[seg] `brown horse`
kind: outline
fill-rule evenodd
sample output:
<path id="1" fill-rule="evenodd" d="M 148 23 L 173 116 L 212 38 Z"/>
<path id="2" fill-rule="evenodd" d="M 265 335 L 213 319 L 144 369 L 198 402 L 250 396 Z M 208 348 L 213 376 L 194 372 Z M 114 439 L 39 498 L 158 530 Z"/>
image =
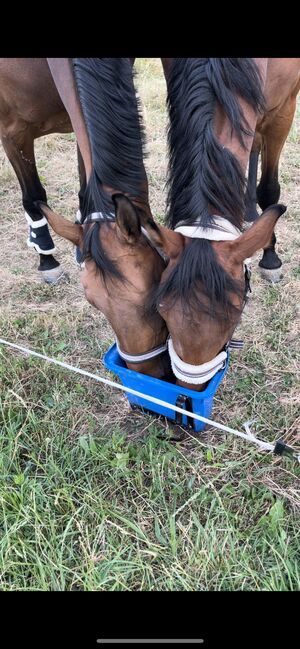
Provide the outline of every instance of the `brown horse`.
<path id="1" fill-rule="evenodd" d="M 209 378 L 221 368 L 226 358 L 228 343 L 241 315 L 246 295 L 248 281 L 244 261 L 262 247 L 265 251 L 263 260 L 274 255 L 274 227 L 278 218 L 285 210 L 285 206 L 275 205 L 268 206 L 271 199 L 278 199 L 277 171 L 279 154 L 291 122 L 297 88 L 295 69 L 293 65 L 293 83 L 286 88 L 284 101 L 278 87 L 278 63 L 263 59 L 175 59 L 172 64 L 168 80 L 168 104 L 170 116 L 169 139 L 170 158 L 169 173 L 169 206 L 168 223 L 174 231 L 173 245 L 174 249 L 158 290 L 154 292 L 153 303 L 166 322 L 170 333 L 169 348 L 173 369 L 179 384 L 200 390 L 204 388 Z M 259 198 L 267 208 L 248 230 L 242 233 L 246 207 L 245 177 L 256 128 L 268 139 L 264 144 L 263 173 L 259 189 Z M 160 227 L 158 232 L 148 230 L 152 241 L 163 247 L 167 229 Z M 272 149 L 270 128 L 272 110 L 277 128 Z M 279 133 L 279 125 L 285 111 L 289 118 Z M 275 110 L 281 95 L 281 107 Z"/>
<path id="2" fill-rule="evenodd" d="M 47 59 L 39 58 L 0 58 L 0 135 L 3 147 L 16 173 L 22 192 L 22 199 L 26 217 L 29 225 L 28 245 L 36 250 L 40 256 L 39 270 L 43 281 L 51 283 L 55 283 L 64 277 L 64 272 L 53 254 L 55 247 L 46 222 L 41 220 L 41 215 L 34 202 L 40 200 L 46 202 L 47 198 L 45 190 L 41 183 L 37 170 L 34 151 L 34 140 L 42 136 L 52 133 L 70 133 L 73 129 L 69 115 L 61 99 L 48 66 Z M 78 167 L 80 184 L 79 197 L 79 210 L 81 211 L 83 197 L 86 185 L 85 170 L 79 148 L 77 146 L 78 158 Z M 166 71 L 170 61 L 166 60 Z"/>
<path id="3" fill-rule="evenodd" d="M 295 112 L 297 95 L 300 88 L 300 58 L 291 59 L 269 58 L 267 66 L 266 82 L 264 87 L 265 105 L 265 110 L 263 114 L 258 116 L 256 127 L 256 134 L 254 139 L 249 162 L 248 185 L 248 198 L 246 206 L 246 221 L 251 222 L 257 218 L 256 201 L 263 211 L 270 205 L 276 203 L 280 197 L 280 185 L 278 181 L 278 167 L 281 153 L 292 124 Z M 282 275 L 281 270 L 282 263 L 275 250 L 276 238 L 274 232 L 259 264 L 263 276 L 274 282 L 279 281 Z M 261 177 L 257 188 L 257 171 L 259 155 L 261 153 Z"/>
<path id="4" fill-rule="evenodd" d="M 129 368 L 160 378 L 165 378 L 170 373 L 170 364 L 166 342 L 168 332 L 164 321 L 157 311 L 147 312 L 145 304 L 153 287 L 157 287 L 166 264 L 164 260 L 142 231 L 142 226 L 156 229 L 149 206 L 147 178 L 143 162 L 143 132 L 134 88 L 132 68 L 129 59 L 49 59 L 48 63 L 59 93 L 71 119 L 84 165 L 87 183 L 82 202 L 82 223 L 73 223 L 57 215 L 42 201 L 35 202 L 35 206 L 48 221 L 57 234 L 71 241 L 82 250 L 85 266 L 82 277 L 82 282 L 87 300 L 106 315 L 116 334 L 121 355 Z"/>
<path id="5" fill-rule="evenodd" d="M 23 203 L 30 229 L 29 231 L 28 244 L 40 253 L 40 262 L 39 269 L 44 280 L 51 283 L 56 281 L 63 275 L 63 271 L 52 253 L 55 249 L 54 244 L 49 232 L 46 222 L 41 220 L 41 214 L 34 203 L 38 200 L 47 201 L 46 192 L 40 181 L 36 166 L 34 151 L 34 140 L 50 133 L 67 133 L 72 131 L 71 121 L 54 84 L 46 59 L 32 58 L 25 59 L 17 58 L 0 58 L 0 134 L 3 147 L 15 171 L 21 187 Z M 79 154 L 79 169 L 81 173 L 81 183 L 84 188 L 84 179 L 82 162 Z"/>
<path id="6" fill-rule="evenodd" d="M 268 58 L 266 62 L 266 72 L 264 86 L 264 108 L 257 116 L 255 127 L 255 134 L 249 160 L 248 178 L 246 194 L 245 219 L 247 223 L 251 223 L 258 218 L 256 203 L 263 211 L 269 206 L 278 202 L 280 197 L 280 185 L 278 181 L 278 172 L 280 156 L 292 124 L 296 107 L 296 101 L 300 86 L 300 58 Z M 263 256 L 259 264 L 262 275 L 267 279 L 273 282 L 279 281 L 281 277 L 281 269 L 282 263 L 275 251 L 276 238 L 274 232 L 270 241 L 264 251 Z M 161 59 L 168 86 L 173 59 Z M 261 178 L 257 187 L 257 181 L 258 161 L 261 154 Z"/>
<path id="7" fill-rule="evenodd" d="M 19 180 L 22 192 L 23 203 L 30 226 L 30 234 L 27 243 L 40 253 L 40 266 L 41 276 L 45 281 L 54 282 L 63 275 L 60 265 L 53 256 L 54 244 L 45 223 L 38 230 L 35 224 L 41 220 L 33 201 L 47 199 L 45 190 L 41 183 L 37 172 L 34 153 L 34 139 L 53 132 L 66 133 L 72 131 L 71 121 L 58 93 L 49 70 L 46 59 L 32 58 L 21 59 L 3 58 L 0 61 L 0 135 L 3 146 Z M 278 181 L 278 166 L 280 154 L 291 125 L 293 118 L 297 93 L 299 89 L 299 77 L 300 59 L 268 59 L 265 91 L 266 101 L 266 111 L 258 117 L 255 136 L 249 162 L 248 188 L 246 210 L 246 220 L 251 222 L 257 218 L 256 204 L 257 200 L 262 209 L 279 200 L 280 188 Z M 275 251 L 275 234 L 266 250 L 260 263 L 261 271 L 272 281 L 276 281 L 280 275 L 281 262 Z M 79 149 L 78 151 L 78 165 L 80 181 L 79 202 L 80 210 L 85 186 L 85 172 Z M 167 83 L 170 75 L 173 59 L 161 58 Z M 262 156 L 262 173 L 260 183 L 256 190 L 258 158 L 260 151 Z M 35 228 L 31 228 L 33 220 Z"/>
<path id="8" fill-rule="evenodd" d="M 206 201 L 209 208 L 200 225 L 211 227 L 212 210 L 218 217 L 225 212 L 226 218 L 239 232 L 243 215 L 244 175 L 248 163 L 253 134 L 263 102 L 262 89 L 268 79 L 269 61 L 259 61 L 263 84 L 257 77 L 250 60 L 239 70 L 240 60 L 235 60 L 239 79 L 228 80 L 227 60 L 200 60 L 206 74 L 192 79 L 192 87 L 203 84 L 197 97 L 191 97 L 191 104 L 186 111 L 185 93 L 177 94 L 182 84 L 189 99 L 191 75 L 186 78 L 170 60 L 164 58 L 163 63 L 169 87 L 171 172 L 170 177 L 170 210 L 169 223 L 173 229 L 181 218 L 183 228 L 190 225 L 203 210 Z M 89 236 L 86 252 L 92 265 L 88 269 L 85 285 L 89 296 L 96 305 L 95 290 L 90 290 L 94 273 L 92 246 L 98 241 L 106 253 L 106 261 L 114 246 L 104 249 L 108 234 L 103 227 L 108 227 L 115 232 L 115 241 L 125 234 L 122 245 L 132 245 L 130 257 L 134 267 L 143 265 L 143 255 L 134 260 L 134 243 L 143 241 L 140 229 L 142 224 L 154 242 L 163 248 L 170 261 L 159 290 L 156 294 L 158 309 L 164 317 L 171 332 L 170 350 L 174 349 L 173 366 L 185 360 L 189 368 L 182 366 L 178 373 L 186 385 L 192 358 L 198 361 L 197 366 L 210 361 L 213 354 L 231 334 L 241 313 L 244 295 L 241 276 L 241 255 L 250 254 L 261 247 L 271 250 L 274 223 L 284 208 L 275 208 L 269 211 L 246 233 L 234 242 L 213 241 L 208 249 L 205 241 L 192 242 L 191 236 L 161 228 L 154 224 L 148 206 L 146 177 L 143 177 L 140 188 L 143 192 L 142 200 L 136 193 L 129 207 L 122 199 L 115 224 L 96 227 L 84 226 L 86 230 L 92 229 L 96 236 Z M 71 116 L 81 151 L 87 176 L 91 178 L 92 162 L 89 137 L 81 126 L 83 114 L 75 92 L 72 99 L 68 93 L 64 98 L 65 105 Z M 162 261 L 157 265 L 157 253 L 150 249 L 152 257 L 142 281 L 143 289 L 138 288 L 139 300 L 134 306 L 140 310 L 163 269 Z M 82 245 L 81 226 L 68 223 L 68 235 L 64 234 L 66 226 L 44 207 L 43 212 L 51 219 L 57 232 Z M 188 329 L 184 321 L 188 307 L 191 326 L 195 331 L 209 329 L 208 339 L 202 332 L 201 350 L 192 346 Z M 156 347 L 166 335 L 166 328 L 154 309 L 151 326 L 160 333 L 155 341 Z M 116 185 L 109 180 L 102 183 L 102 188 L 110 197 L 116 190 L 132 196 L 121 183 Z M 103 310 L 111 289 L 105 295 L 107 268 L 97 291 L 97 295 L 103 294 L 97 305 Z M 64 95 L 64 77 L 58 78 L 62 60 L 58 63 L 56 85 Z M 201 102 L 207 107 L 205 121 L 198 120 L 199 133 L 194 124 L 203 110 Z M 38 207 L 38 200 L 32 200 L 35 220 L 42 220 Z M 113 326 L 118 335 L 121 319 L 116 311 Z M 133 356 L 132 347 L 137 342 L 131 338 L 128 345 L 128 354 Z M 147 335 L 147 346 L 142 338 L 139 353 L 149 348 Z M 221 229 L 220 223 L 213 217 L 213 230 Z M 199 277 L 205 291 L 199 296 Z M 121 347 L 126 350 L 127 330 Z M 130 331 L 134 330 L 134 320 L 129 319 Z M 217 365 L 223 362 L 224 352 L 217 359 Z M 215 254 L 221 262 L 216 270 Z M 166 368 L 160 368 L 157 375 L 162 376 Z M 200 174 L 200 193 L 196 181 Z M 192 189 L 196 189 L 196 199 L 193 203 L 193 193 Z M 138 323 L 143 327 L 146 321 L 145 317 Z M 232 216 L 225 211 L 232 206 Z M 111 299 L 107 313 L 112 313 Z M 191 152 L 191 141 L 197 150 Z M 115 282 L 118 273 L 111 272 Z M 49 66 L 55 69 L 55 59 Z M 101 230 L 106 234 L 102 241 Z M 189 382 L 194 385 L 194 375 Z M 132 236 L 132 228 L 138 236 Z M 205 268 L 199 268 L 203 260 Z M 149 373 L 158 370 L 151 367 Z M 107 212 L 107 203 L 102 214 Z M 219 273 L 222 266 L 225 274 Z M 119 312 L 124 316 L 124 309 Z"/>

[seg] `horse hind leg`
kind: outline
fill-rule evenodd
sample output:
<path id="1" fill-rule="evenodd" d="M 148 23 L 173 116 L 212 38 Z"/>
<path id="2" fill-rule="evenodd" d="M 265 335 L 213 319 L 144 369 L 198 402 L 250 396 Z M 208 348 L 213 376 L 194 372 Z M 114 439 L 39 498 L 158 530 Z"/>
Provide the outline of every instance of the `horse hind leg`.
<path id="1" fill-rule="evenodd" d="M 52 254 L 55 250 L 55 246 L 42 214 L 36 206 L 34 201 L 40 201 L 47 202 L 46 192 L 39 179 L 36 167 L 34 152 L 33 138 L 27 132 L 24 138 L 2 135 L 2 143 L 9 160 L 13 167 L 17 176 L 22 192 L 22 200 L 25 211 L 25 215 L 29 226 L 28 245 L 33 248 L 39 253 L 40 261 L 38 268 L 42 281 L 51 284 L 56 284 L 61 281 L 65 281 L 69 278 L 59 263 Z M 42 242 L 40 238 L 42 234 Z"/>
<path id="2" fill-rule="evenodd" d="M 290 98 L 284 106 L 265 130 L 263 134 L 262 155 L 262 170 L 261 179 L 257 189 L 257 196 L 259 205 L 263 211 L 271 205 L 278 202 L 280 195 L 280 185 L 278 181 L 278 170 L 280 155 L 292 124 L 296 106 L 296 97 Z M 276 240 L 274 232 L 272 236 L 264 250 L 262 259 L 259 262 L 260 271 L 263 277 L 272 282 L 279 282 L 282 277 L 282 263 L 275 250 Z"/>

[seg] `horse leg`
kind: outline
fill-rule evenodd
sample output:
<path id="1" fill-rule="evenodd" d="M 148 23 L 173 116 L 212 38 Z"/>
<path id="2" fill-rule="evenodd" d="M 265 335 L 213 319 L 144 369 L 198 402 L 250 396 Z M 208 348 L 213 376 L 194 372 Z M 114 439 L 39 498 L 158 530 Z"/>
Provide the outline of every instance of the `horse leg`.
<path id="1" fill-rule="evenodd" d="M 283 146 L 290 130 L 292 124 L 296 106 L 296 98 L 294 97 L 289 99 L 271 123 L 268 125 L 263 134 L 262 153 L 262 173 L 260 182 L 257 189 L 258 202 L 262 210 L 265 210 L 268 206 L 278 202 L 280 195 L 280 185 L 278 181 L 278 168 L 280 156 Z M 261 274 L 270 281 L 275 282 L 280 281 L 282 274 L 281 269 L 282 263 L 279 257 L 275 251 L 276 237 L 274 233 L 264 250 L 263 256 L 259 263 Z"/>
<path id="2" fill-rule="evenodd" d="M 256 220 L 259 217 L 256 206 L 257 202 L 257 193 L 256 189 L 257 183 L 257 173 L 259 156 L 261 149 L 261 137 L 259 133 L 256 133 L 253 143 L 249 159 L 248 179 L 247 183 L 246 200 L 246 206 L 245 221 L 250 224 Z"/>
<path id="3" fill-rule="evenodd" d="M 45 219 L 33 202 L 40 200 L 40 201 L 47 202 L 46 192 L 39 179 L 35 163 L 33 137 L 24 131 L 21 138 L 15 138 L 2 133 L 2 143 L 9 160 L 13 167 L 17 176 L 22 192 L 22 200 L 25 211 L 25 215 L 29 226 L 29 234 L 27 242 L 29 246 L 34 248 L 39 254 L 40 258 L 39 270 L 43 281 L 51 284 L 55 284 L 66 276 L 59 263 L 52 254 L 55 250 L 55 246 L 51 236 Z"/>

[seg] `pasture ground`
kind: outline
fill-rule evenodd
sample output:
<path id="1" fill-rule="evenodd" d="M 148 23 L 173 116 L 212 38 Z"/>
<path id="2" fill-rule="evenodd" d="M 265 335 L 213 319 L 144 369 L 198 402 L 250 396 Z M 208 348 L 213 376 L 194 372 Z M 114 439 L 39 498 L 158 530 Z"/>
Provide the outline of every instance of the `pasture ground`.
<path id="1" fill-rule="evenodd" d="M 260 453 L 256 447 L 209 427 L 198 439 L 187 435 L 184 441 L 175 443 L 157 436 L 170 428 L 167 422 L 131 411 L 123 394 L 0 346 L 0 590 L 299 590 L 299 469 L 289 460 Z M 256 418 L 255 433 L 269 442 L 281 436 L 288 443 L 299 448 L 300 402 L 299 364 L 300 356 L 300 228 L 299 221 L 300 117 L 298 109 L 280 164 L 281 199 L 289 208 L 277 225 L 278 250 L 283 261 L 284 278 L 279 285 L 268 285 L 260 278 L 257 268 L 258 254 L 253 261 L 252 293 L 236 335 L 245 339 L 244 352 L 232 354 L 231 367 L 215 398 L 214 419 L 240 428 L 244 421 Z M 0 247 L 1 299 L 0 336 L 91 371 L 107 374 L 100 359 L 115 337 L 104 317 L 89 306 L 83 295 L 72 246 L 54 235 L 59 251 L 57 257 L 70 274 L 70 282 L 53 288 L 40 283 L 36 269 L 38 258 L 26 245 L 27 230 L 17 179 L 1 147 L 0 152 Z M 166 144 L 165 84 L 159 59 L 137 60 L 139 92 L 143 101 L 149 153 L 147 162 L 153 214 L 162 220 L 165 204 Z M 38 169 L 52 207 L 72 220 L 76 212 L 78 188 L 75 137 L 71 135 L 51 135 L 36 142 Z"/>

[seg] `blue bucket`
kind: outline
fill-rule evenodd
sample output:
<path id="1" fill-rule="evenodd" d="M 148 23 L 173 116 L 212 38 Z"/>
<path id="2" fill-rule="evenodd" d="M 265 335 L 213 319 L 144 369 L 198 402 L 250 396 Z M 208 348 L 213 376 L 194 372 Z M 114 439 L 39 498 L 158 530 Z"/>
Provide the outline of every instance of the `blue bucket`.
<path id="1" fill-rule="evenodd" d="M 128 369 L 125 363 L 119 355 L 115 343 L 105 354 L 103 360 L 105 367 L 111 371 L 119 377 L 123 385 L 143 393 L 157 398 L 191 411 L 206 418 L 210 418 L 213 405 L 213 397 L 228 368 L 229 360 L 229 353 L 228 355 L 224 369 L 219 370 L 209 382 L 205 390 L 201 392 L 184 388 L 175 384 L 171 383 Z M 130 393 L 126 393 L 129 401 L 132 405 L 140 407 L 145 410 L 157 413 L 164 416 L 173 421 L 177 421 L 184 427 L 190 428 L 192 424 L 195 431 L 199 432 L 204 429 L 205 423 L 195 419 L 189 418 L 168 408 L 151 402 Z"/>

